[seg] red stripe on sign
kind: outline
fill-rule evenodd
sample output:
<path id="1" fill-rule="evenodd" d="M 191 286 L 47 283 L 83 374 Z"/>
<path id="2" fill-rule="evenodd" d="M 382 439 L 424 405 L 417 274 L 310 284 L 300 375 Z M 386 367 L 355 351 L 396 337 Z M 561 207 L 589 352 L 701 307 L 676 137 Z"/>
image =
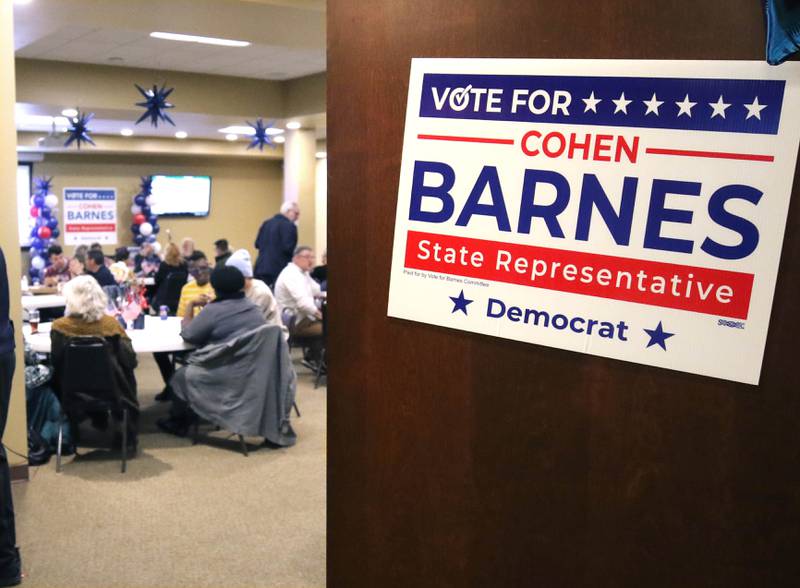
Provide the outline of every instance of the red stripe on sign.
<path id="1" fill-rule="evenodd" d="M 480 143 L 501 144 L 514 145 L 514 139 L 483 138 L 481 137 L 469 137 L 453 136 L 437 135 L 419 134 L 417 139 L 463 142 Z"/>
<path id="2" fill-rule="evenodd" d="M 463 237 L 408 231 L 405 267 L 439 273 L 469 277 L 660 307 L 671 308 L 718 316 L 747 319 L 754 275 L 738 272 L 557 249 L 507 243 Z"/>
<path id="3" fill-rule="evenodd" d="M 64 229 L 68 232 L 111 232 L 116 231 L 116 226 L 113 224 L 67 224 Z"/>
<path id="4" fill-rule="evenodd" d="M 707 151 L 685 150 L 654 148 L 648 148 L 644 151 L 649 154 L 707 158 L 755 161 L 770 162 L 774 162 L 774 156 L 767 155 Z"/>

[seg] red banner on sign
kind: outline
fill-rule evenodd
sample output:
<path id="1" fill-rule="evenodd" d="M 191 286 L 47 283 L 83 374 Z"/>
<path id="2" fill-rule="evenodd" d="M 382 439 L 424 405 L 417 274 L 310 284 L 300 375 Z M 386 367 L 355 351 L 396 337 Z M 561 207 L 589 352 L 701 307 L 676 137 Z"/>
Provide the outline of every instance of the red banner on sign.
<path id="1" fill-rule="evenodd" d="M 405 267 L 409 268 L 585 295 L 741 319 L 747 319 L 754 278 L 753 274 L 574 251 L 515 244 L 447 235 L 409 231 L 405 256 Z"/>

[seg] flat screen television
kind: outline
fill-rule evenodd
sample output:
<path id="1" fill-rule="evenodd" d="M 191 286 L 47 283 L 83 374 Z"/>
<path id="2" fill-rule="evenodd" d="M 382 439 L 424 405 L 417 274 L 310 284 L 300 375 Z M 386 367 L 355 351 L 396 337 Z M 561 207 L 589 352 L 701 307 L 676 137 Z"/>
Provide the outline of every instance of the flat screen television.
<path id="1" fill-rule="evenodd" d="M 210 176 L 190 176 L 152 175 L 152 195 L 155 203 L 151 206 L 152 212 L 159 216 L 190 216 L 199 217 L 208 216 L 210 210 L 211 180 Z"/>

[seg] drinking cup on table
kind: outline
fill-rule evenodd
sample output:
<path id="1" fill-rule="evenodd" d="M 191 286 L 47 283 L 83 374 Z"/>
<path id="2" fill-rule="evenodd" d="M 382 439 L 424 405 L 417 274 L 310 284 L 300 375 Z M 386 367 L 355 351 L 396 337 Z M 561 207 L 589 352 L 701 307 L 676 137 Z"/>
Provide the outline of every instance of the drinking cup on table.
<path id="1" fill-rule="evenodd" d="M 34 309 L 29 311 L 28 316 L 29 314 L 29 323 L 31 327 L 31 334 L 35 334 L 38 333 L 38 329 L 40 320 L 40 314 L 38 309 Z"/>

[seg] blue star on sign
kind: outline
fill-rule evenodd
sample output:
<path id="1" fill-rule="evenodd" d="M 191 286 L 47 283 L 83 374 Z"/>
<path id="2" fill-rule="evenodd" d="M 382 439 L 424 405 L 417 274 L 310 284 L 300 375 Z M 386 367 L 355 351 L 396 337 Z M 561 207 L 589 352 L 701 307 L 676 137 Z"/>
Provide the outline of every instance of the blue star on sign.
<path id="1" fill-rule="evenodd" d="M 660 321 L 655 329 L 642 329 L 650 336 L 650 340 L 646 347 L 649 348 L 650 346 L 657 345 L 661 347 L 665 351 L 667 350 L 666 345 L 666 340 L 674 335 L 674 333 L 670 333 L 663 330 L 662 322 Z"/>
<path id="2" fill-rule="evenodd" d="M 467 310 L 467 306 L 473 302 L 473 300 L 465 298 L 463 288 L 458 297 L 454 297 L 450 296 L 449 298 L 453 301 L 454 306 L 451 313 L 454 313 L 460 310 L 466 315 L 468 314 Z"/>

